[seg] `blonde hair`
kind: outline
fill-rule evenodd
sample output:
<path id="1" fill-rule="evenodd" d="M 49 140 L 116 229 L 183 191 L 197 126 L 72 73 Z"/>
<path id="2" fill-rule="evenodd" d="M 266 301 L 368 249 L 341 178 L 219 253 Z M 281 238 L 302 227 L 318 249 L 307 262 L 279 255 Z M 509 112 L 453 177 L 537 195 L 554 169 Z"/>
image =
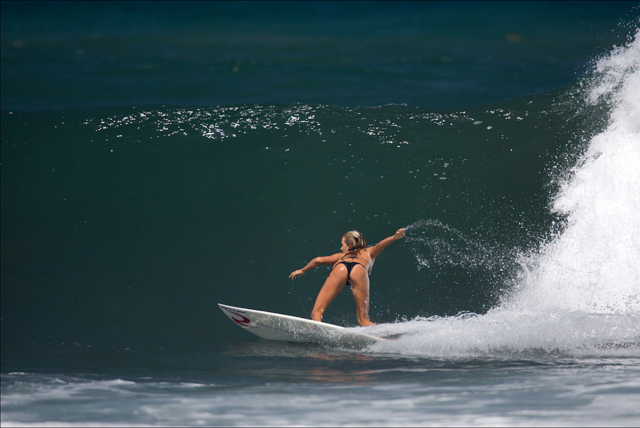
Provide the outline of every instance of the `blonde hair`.
<path id="1" fill-rule="evenodd" d="M 367 247 L 366 241 L 364 237 L 360 232 L 356 231 L 349 231 L 343 235 L 346 244 L 349 249 L 346 254 L 342 257 L 343 259 L 347 257 L 356 258 L 361 250 Z"/>

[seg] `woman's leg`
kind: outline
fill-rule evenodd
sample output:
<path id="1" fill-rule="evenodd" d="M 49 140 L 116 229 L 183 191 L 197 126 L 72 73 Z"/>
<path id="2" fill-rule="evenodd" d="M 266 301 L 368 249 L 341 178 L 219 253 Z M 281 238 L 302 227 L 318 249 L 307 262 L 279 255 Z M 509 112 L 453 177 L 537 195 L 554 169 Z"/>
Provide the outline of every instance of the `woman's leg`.
<path id="1" fill-rule="evenodd" d="M 311 316 L 312 319 L 316 321 L 322 321 L 323 315 L 326 309 L 331 302 L 340 292 L 346 283 L 348 275 L 347 269 L 345 265 L 341 264 L 334 267 L 319 293 L 316 300 Z"/>
<path id="2" fill-rule="evenodd" d="M 357 319 L 360 326 L 370 326 L 375 324 L 369 320 L 368 311 L 369 313 L 369 278 L 364 267 L 360 266 L 354 266 L 350 276 L 352 285 L 351 287 L 356 306 Z"/>

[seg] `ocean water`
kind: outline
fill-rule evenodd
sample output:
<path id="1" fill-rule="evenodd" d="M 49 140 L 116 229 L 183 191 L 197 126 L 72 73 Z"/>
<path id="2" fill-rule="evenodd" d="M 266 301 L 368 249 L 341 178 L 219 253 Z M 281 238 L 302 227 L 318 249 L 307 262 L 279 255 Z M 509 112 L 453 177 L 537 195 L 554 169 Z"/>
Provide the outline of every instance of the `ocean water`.
<path id="1" fill-rule="evenodd" d="M 640 422 L 640 98 L 640 16 L 637 2 L 42 2 L 1 2 L 1 393 L 3 426 L 485 426 L 637 426 Z M 231 324 L 216 303 L 307 317 L 328 270 L 321 267 L 292 282 L 287 276 L 314 257 L 338 252 L 342 233 L 357 228 L 372 245 L 405 226 L 408 235 L 382 252 L 371 275 L 371 334 L 395 337 L 360 349 L 264 341 Z M 352 297 L 345 289 L 328 308 L 325 321 L 358 330 Z"/>

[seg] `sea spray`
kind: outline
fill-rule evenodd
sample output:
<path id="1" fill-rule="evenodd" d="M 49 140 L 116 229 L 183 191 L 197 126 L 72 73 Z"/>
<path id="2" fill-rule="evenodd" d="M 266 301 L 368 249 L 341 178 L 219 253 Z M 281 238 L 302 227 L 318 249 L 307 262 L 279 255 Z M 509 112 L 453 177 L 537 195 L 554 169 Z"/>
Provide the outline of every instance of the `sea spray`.
<path id="1" fill-rule="evenodd" d="M 410 244 L 411 249 L 415 257 L 418 270 L 446 265 L 459 266 L 466 268 L 478 268 L 505 269 L 513 255 L 509 249 L 494 241 L 490 241 L 474 236 L 470 236 L 438 220 L 432 219 L 415 221 L 410 227 L 411 233 L 406 239 Z"/>
<path id="2" fill-rule="evenodd" d="M 638 32 L 635 40 L 597 61 L 593 75 L 586 79 L 584 98 L 591 106 L 604 104 L 601 109 L 609 118 L 605 129 L 591 138 L 588 146 L 555 197 L 551 209 L 565 217 L 566 221 L 555 238 L 543 243 L 541 250 L 525 256 L 521 252 L 512 259 L 522 264 L 515 287 L 503 295 L 501 303 L 483 315 L 464 313 L 450 317 L 417 317 L 410 321 L 376 326 L 377 333 L 401 335 L 398 339 L 374 346 L 375 351 L 435 357 L 460 358 L 484 356 L 504 357 L 561 356 L 637 356 L 640 344 L 640 198 L 640 41 Z M 492 258 L 481 241 L 469 237 L 439 221 L 423 220 L 412 224 L 410 238 L 419 267 L 432 267 L 449 263 L 470 269 L 478 267 L 489 268 L 492 263 L 504 265 L 504 257 Z"/>

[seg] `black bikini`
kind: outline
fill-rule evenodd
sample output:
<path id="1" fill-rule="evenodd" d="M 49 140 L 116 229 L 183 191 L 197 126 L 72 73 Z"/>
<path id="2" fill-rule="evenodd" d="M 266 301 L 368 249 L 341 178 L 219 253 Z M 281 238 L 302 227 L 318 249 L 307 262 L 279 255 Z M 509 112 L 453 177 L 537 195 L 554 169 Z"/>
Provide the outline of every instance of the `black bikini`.
<path id="1" fill-rule="evenodd" d="M 360 265 L 364 267 L 366 272 L 366 267 L 360 263 L 354 262 L 341 261 L 335 264 L 344 264 L 346 267 L 348 272 L 346 285 L 352 285 L 350 281 L 350 274 L 355 264 L 356 265 Z M 367 273 L 368 275 L 368 270 Z"/>

